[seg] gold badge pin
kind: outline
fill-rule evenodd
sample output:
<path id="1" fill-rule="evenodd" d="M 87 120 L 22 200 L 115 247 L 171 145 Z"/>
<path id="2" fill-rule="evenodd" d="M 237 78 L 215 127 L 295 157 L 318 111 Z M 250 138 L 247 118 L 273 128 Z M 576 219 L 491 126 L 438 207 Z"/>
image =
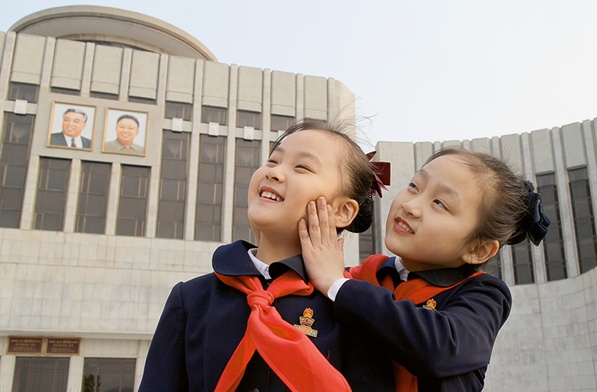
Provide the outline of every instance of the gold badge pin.
<path id="1" fill-rule="evenodd" d="M 311 308 L 306 308 L 303 313 L 303 314 L 299 319 L 300 324 L 294 324 L 294 328 L 295 327 L 308 336 L 314 337 L 314 338 L 318 336 L 318 331 L 312 328 L 315 321 L 312 317 L 314 312 Z"/>
<path id="2" fill-rule="evenodd" d="M 431 310 L 435 310 L 435 309 L 437 305 L 436 301 L 433 299 L 429 299 L 423 307 L 426 309 Z"/>

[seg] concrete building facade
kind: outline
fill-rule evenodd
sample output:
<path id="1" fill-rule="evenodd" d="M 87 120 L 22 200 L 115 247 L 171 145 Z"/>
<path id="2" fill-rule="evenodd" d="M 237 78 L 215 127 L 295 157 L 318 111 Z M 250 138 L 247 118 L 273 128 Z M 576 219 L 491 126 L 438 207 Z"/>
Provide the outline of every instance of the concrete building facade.
<path id="1" fill-rule="evenodd" d="M 37 12 L 17 22 L 8 32 L 0 33 L 0 303 L 0 391 L 38 391 L 50 377 L 58 391 L 97 391 L 99 375 L 103 390 L 130 391 L 138 388 L 150 339 L 170 289 L 176 282 L 211 272 L 211 254 L 219 245 L 238 239 L 253 239 L 246 216 L 246 188 L 251 172 L 266 160 L 270 145 L 287 125 L 304 118 L 327 119 L 355 116 L 354 94 L 335 79 L 220 63 L 201 42 L 167 23 L 136 13 L 104 7 L 69 6 Z M 487 378 L 487 391 L 587 391 L 597 389 L 597 290 L 595 217 L 597 184 L 597 137 L 594 120 L 561 127 L 493 138 L 431 143 L 379 142 L 376 159 L 392 162 L 394 169 L 389 195 L 377 200 L 376 223 L 372 232 L 347 240 L 347 263 L 353 265 L 369 251 L 388 252 L 383 246 L 384 223 L 392 198 L 433 151 L 447 145 L 459 145 L 500 155 L 538 186 L 552 224 L 547 240 L 538 248 L 523 244 L 502 249 L 496 261 L 496 271 L 511 287 L 515 302 L 512 316 L 500 334 Z M 134 117 L 137 126 L 134 148 L 112 149 L 122 116 Z M 79 136 L 64 138 L 77 126 L 83 127 Z"/>

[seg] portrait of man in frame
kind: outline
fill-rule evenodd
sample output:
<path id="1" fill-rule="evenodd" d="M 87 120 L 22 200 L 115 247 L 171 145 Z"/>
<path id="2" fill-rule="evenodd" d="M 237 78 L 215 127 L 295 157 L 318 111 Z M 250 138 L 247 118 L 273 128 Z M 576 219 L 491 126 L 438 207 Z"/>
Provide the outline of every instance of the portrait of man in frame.
<path id="1" fill-rule="evenodd" d="M 47 145 L 51 147 L 69 148 L 85 150 L 91 150 L 92 146 L 96 108 L 92 106 L 59 102 L 53 102 L 52 107 L 50 126 Z"/>
<path id="2" fill-rule="evenodd" d="M 108 153 L 115 153 L 145 156 L 146 138 L 146 133 L 148 121 L 148 113 L 144 112 L 126 110 L 108 109 L 106 115 L 103 147 L 102 151 Z"/>

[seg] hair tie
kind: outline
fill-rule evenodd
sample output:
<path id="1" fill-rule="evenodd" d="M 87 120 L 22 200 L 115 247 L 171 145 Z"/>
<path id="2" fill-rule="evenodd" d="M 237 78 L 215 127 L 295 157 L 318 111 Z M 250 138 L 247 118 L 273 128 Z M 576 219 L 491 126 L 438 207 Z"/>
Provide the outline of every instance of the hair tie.
<path id="1" fill-rule="evenodd" d="M 381 199 L 382 195 L 382 189 L 387 190 L 386 186 L 390 186 L 391 172 L 391 163 L 378 161 L 374 162 L 371 161 L 375 155 L 377 151 L 372 151 L 366 155 L 373 166 L 374 172 L 374 180 L 371 187 L 371 193 L 376 193 Z"/>
<path id="2" fill-rule="evenodd" d="M 547 216 L 543 213 L 542 206 L 540 202 L 540 194 L 534 191 L 534 186 L 532 182 L 526 179 L 523 184 L 527 192 L 525 199 L 527 207 L 527 211 L 519 223 L 518 232 L 508 240 L 507 244 L 512 245 L 522 242 L 526 237 L 537 247 L 548 232 L 548 227 L 551 223 Z"/>

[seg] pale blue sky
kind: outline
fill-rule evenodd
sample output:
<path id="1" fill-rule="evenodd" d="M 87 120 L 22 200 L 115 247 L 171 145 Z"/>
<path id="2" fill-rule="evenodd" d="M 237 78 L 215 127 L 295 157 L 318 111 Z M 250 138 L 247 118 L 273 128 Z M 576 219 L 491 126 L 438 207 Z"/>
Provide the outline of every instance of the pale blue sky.
<path id="1" fill-rule="evenodd" d="M 198 39 L 212 51 L 220 62 L 334 78 L 343 82 L 357 97 L 357 115 L 372 116 L 371 123 L 362 123 L 362 130 L 370 141 L 435 141 L 497 136 L 559 126 L 597 117 L 597 0 L 505 0 L 495 1 L 463 0 L 387 0 L 383 1 L 325 0 L 282 1 L 278 0 L 193 1 L 103 0 L 102 5 L 134 11 L 161 19 L 184 30 Z M 0 12 L 0 31 L 6 31 L 21 18 L 46 8 L 77 4 L 98 5 L 100 1 L 65 1 L 38 0 L 11 3 Z"/>

